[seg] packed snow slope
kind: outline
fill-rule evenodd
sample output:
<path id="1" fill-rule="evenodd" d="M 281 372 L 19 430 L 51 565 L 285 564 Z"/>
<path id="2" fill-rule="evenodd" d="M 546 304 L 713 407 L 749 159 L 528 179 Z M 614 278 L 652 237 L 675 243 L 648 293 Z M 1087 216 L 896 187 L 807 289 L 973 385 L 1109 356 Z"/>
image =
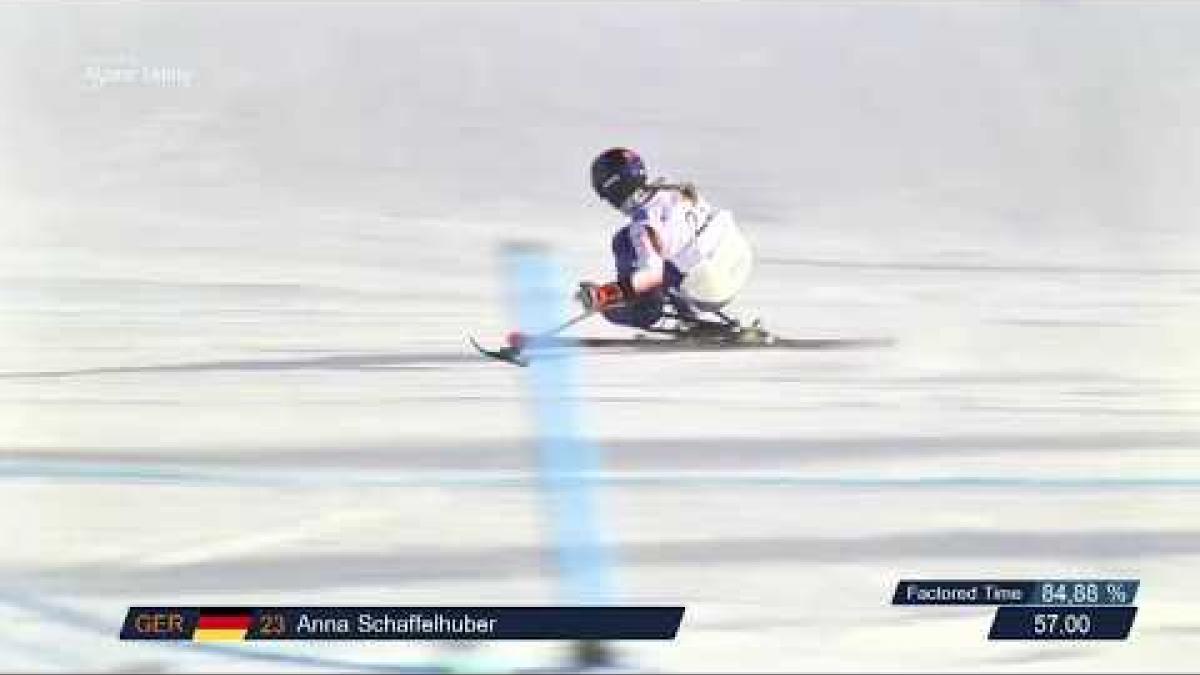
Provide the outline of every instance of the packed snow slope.
<path id="1" fill-rule="evenodd" d="M 892 337 L 893 348 L 861 351 L 590 355 L 580 362 L 582 430 L 604 450 L 603 528 L 617 556 L 621 600 L 689 607 L 677 642 L 621 646 L 628 662 L 664 670 L 1196 670 L 1200 589 L 1200 204 L 1200 6 L 1184 3 L 669 3 L 655 4 L 11 4 L 0 7 L 0 610 L 0 660 L 8 669 L 271 669 L 417 667 L 482 659 L 492 668 L 544 666 L 563 654 L 555 644 L 493 644 L 471 653 L 423 644 L 302 644 L 214 649 L 116 643 L 117 626 L 128 604 L 534 604 L 560 601 L 538 492 L 525 371 L 476 358 L 464 334 L 498 338 L 513 326 L 498 248 L 514 238 L 550 245 L 570 279 L 605 279 L 615 215 L 590 194 L 586 169 L 593 154 L 616 143 L 640 149 L 657 174 L 694 181 L 709 199 L 733 210 L 759 249 L 759 267 L 737 310 L 791 337 Z M 1129 642 L 1111 644 L 987 643 L 988 610 L 888 607 L 896 579 L 922 577 L 1141 577 L 1140 614 Z M 576 333 L 621 334 L 591 321 Z"/>

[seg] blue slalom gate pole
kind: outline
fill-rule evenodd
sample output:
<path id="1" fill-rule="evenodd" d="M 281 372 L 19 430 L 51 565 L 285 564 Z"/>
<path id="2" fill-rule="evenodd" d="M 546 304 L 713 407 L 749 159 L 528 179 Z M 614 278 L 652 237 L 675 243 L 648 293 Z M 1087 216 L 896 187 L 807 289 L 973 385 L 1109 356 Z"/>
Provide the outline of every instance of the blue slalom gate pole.
<path id="1" fill-rule="evenodd" d="M 597 512 L 594 479 L 600 467 L 598 448 L 583 438 L 580 431 L 575 358 L 570 349 L 547 348 L 533 358 L 528 369 L 535 415 L 540 483 L 557 554 L 561 585 L 560 595 L 565 603 L 579 605 L 612 604 L 611 556 L 601 535 Z M 519 327 L 524 332 L 533 333 L 565 322 L 568 314 L 560 273 L 546 249 L 528 245 L 511 245 L 506 249 L 507 267 L 515 296 Z"/>
<path id="2" fill-rule="evenodd" d="M 575 358 L 570 349 L 541 349 L 528 368 L 536 427 L 539 484 L 543 493 L 542 501 L 557 554 L 561 603 L 569 605 L 613 605 L 612 558 L 602 538 L 597 511 L 595 477 L 600 466 L 598 449 L 584 439 L 580 431 Z M 567 311 L 560 273 L 545 248 L 526 245 L 510 245 L 506 251 L 506 262 L 521 332 L 532 334 L 566 323 Z M 578 642 L 573 653 L 575 667 L 605 667 L 613 664 L 613 655 L 606 644 L 599 642 Z"/>

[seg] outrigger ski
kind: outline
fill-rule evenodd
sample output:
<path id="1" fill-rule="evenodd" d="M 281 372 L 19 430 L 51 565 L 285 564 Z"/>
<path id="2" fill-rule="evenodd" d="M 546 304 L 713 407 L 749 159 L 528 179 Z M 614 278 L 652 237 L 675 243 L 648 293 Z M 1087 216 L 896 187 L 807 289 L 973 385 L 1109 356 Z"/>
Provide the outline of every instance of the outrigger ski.
<path id="1" fill-rule="evenodd" d="M 470 343 L 483 355 L 492 358 L 510 363 L 518 366 L 525 367 L 529 365 L 528 357 L 519 349 L 509 346 L 498 349 L 492 350 L 487 349 L 480 345 L 476 339 L 472 336 L 468 336 Z"/>

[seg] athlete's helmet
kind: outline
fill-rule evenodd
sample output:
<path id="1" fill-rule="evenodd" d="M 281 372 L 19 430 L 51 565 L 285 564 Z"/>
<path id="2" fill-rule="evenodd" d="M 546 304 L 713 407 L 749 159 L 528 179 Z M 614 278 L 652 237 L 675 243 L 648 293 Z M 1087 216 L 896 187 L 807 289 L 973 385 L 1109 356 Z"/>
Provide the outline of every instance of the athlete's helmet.
<path id="1" fill-rule="evenodd" d="M 635 198 L 647 182 L 645 165 L 638 154 L 631 150 L 623 148 L 611 148 L 598 155 L 591 165 L 591 179 L 593 188 L 600 197 L 619 210 L 626 211 L 635 204 Z"/>

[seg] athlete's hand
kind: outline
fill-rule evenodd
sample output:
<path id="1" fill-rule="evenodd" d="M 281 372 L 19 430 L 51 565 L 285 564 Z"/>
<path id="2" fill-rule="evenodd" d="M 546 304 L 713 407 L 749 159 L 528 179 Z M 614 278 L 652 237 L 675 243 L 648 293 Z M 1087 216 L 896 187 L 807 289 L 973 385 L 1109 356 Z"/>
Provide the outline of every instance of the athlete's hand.
<path id="1" fill-rule="evenodd" d="M 625 293 L 618 282 L 603 284 L 598 284 L 591 282 L 581 282 L 575 297 L 585 309 L 592 312 L 605 310 L 625 300 Z"/>

